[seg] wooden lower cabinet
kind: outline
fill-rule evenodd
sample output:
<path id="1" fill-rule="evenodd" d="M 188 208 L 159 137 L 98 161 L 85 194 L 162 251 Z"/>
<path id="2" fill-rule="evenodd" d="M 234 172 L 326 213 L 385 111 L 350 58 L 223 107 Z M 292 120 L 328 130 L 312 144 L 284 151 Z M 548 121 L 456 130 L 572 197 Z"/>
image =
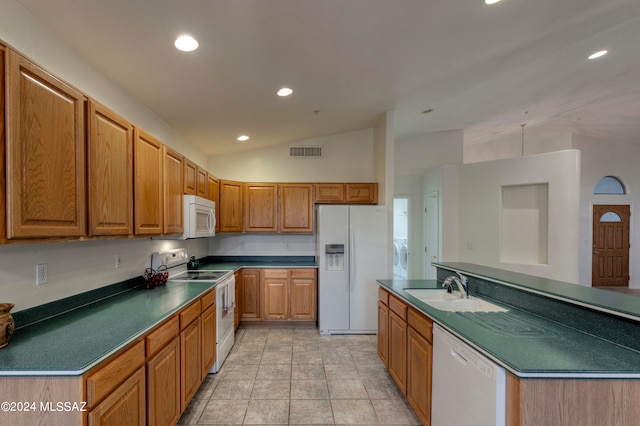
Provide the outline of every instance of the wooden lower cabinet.
<path id="1" fill-rule="evenodd" d="M 379 357 L 385 366 L 388 368 L 389 346 L 389 334 L 388 330 L 389 316 L 389 307 L 380 300 L 378 302 L 378 331 L 377 335 L 378 343 L 378 353 Z"/>
<path id="2" fill-rule="evenodd" d="M 131 377 L 109 394 L 109 396 L 96 407 L 88 413 L 88 426 L 144 426 L 146 423 L 146 392 L 145 369 L 140 367 Z"/>
<path id="3" fill-rule="evenodd" d="M 260 310 L 261 302 L 261 269 L 243 269 L 240 274 L 240 278 L 236 283 L 237 288 L 239 288 L 240 299 L 235 302 L 239 306 L 240 316 L 240 320 L 257 320 L 261 319 L 261 314 Z"/>
<path id="4" fill-rule="evenodd" d="M 202 381 L 201 368 L 201 325 L 200 316 L 180 333 L 180 361 L 181 383 L 180 387 L 181 391 L 181 411 L 185 410 L 189 402 L 197 390 Z"/>
<path id="5" fill-rule="evenodd" d="M 174 337 L 172 341 L 167 345 L 147 363 L 147 417 L 149 426 L 157 426 L 172 425 L 176 424 L 179 419 L 181 414 L 180 381 L 180 342 L 178 337 Z"/>
<path id="6" fill-rule="evenodd" d="M 410 308 L 408 314 L 407 345 L 407 371 L 406 394 L 407 399 L 423 424 L 429 426 L 431 417 L 432 362 L 433 357 L 432 334 L 432 321 Z"/>
<path id="7" fill-rule="evenodd" d="M 278 269 L 268 269 L 263 271 L 263 278 L 262 282 L 263 292 L 263 314 L 262 318 L 265 320 L 282 320 L 288 318 L 289 314 L 288 306 L 289 290 L 288 270 Z"/>
<path id="8" fill-rule="evenodd" d="M 202 313 L 201 320 L 201 365 L 201 380 L 205 379 L 210 369 L 213 365 L 216 359 L 216 305 L 214 304 L 208 308 Z"/>
<path id="9" fill-rule="evenodd" d="M 389 310 L 389 355 L 388 370 L 391 375 L 402 392 L 406 395 L 406 381 L 407 333 L 407 325 L 405 321 L 393 311 Z"/>
<path id="10" fill-rule="evenodd" d="M 290 277 L 290 318 L 294 320 L 315 320 L 317 310 L 316 306 L 317 292 L 317 287 L 316 270 L 308 269 L 295 269 L 289 271 Z"/>

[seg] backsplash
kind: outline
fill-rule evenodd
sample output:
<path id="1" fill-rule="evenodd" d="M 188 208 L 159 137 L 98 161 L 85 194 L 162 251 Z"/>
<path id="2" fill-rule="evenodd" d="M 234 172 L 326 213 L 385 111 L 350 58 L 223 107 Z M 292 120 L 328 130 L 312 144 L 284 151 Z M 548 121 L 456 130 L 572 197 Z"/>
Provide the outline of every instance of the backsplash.
<path id="1" fill-rule="evenodd" d="M 118 282 L 141 276 L 146 268 L 150 266 L 150 256 L 152 252 L 181 247 L 186 247 L 190 254 L 199 258 L 208 256 L 208 239 L 180 240 L 160 240 L 145 238 L 132 238 L 130 239 L 79 241 L 27 244 L 12 244 L 0 245 L 0 302 L 10 302 L 16 305 L 12 312 L 16 312 L 88 291 L 96 289 Z M 36 287 L 36 266 L 40 263 L 48 263 L 48 283 Z M 116 254 L 120 254 L 120 266 L 116 269 Z"/>

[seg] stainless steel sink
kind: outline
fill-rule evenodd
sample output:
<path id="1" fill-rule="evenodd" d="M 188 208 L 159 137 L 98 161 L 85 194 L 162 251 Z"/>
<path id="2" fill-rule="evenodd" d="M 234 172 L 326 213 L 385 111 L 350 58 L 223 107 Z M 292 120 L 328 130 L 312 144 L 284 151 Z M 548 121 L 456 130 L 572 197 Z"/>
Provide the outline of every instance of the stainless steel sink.
<path id="1" fill-rule="evenodd" d="M 444 311 L 455 312 L 508 312 L 508 310 L 485 300 L 470 296 L 467 298 L 461 298 L 460 293 L 456 291 L 449 293 L 445 290 L 441 289 L 404 289 L 405 292 L 436 309 Z"/>

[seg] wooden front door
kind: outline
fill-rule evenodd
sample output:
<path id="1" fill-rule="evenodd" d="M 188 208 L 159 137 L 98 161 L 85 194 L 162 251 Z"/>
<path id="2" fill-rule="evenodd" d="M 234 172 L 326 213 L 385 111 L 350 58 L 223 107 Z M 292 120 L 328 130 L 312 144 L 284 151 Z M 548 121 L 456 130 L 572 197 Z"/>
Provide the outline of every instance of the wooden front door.
<path id="1" fill-rule="evenodd" d="M 629 237 L 630 205 L 593 205 L 593 212 L 592 286 L 628 286 L 629 276 Z"/>

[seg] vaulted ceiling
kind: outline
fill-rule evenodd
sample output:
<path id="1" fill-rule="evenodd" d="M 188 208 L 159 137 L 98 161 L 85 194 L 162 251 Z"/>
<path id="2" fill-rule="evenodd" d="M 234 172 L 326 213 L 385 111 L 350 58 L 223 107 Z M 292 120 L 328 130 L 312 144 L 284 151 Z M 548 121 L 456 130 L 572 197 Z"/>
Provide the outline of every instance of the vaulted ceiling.
<path id="1" fill-rule="evenodd" d="M 208 156 L 369 128 L 386 111 L 394 110 L 396 139 L 400 140 L 435 131 L 465 129 L 465 143 L 481 143 L 521 131 L 520 125 L 526 123 L 528 129 L 578 132 L 604 139 L 640 143 L 640 2 L 636 0 L 506 0 L 490 6 L 479 0 L 57 0 L 16 0 L 81 56 L 127 92 L 154 111 Z M 173 40 L 183 32 L 198 38 L 200 49 L 186 54 L 174 49 Z M 284 85 L 294 89 L 292 96 L 280 98 L 274 92 Z M 587 55 L 604 48 L 610 52 L 598 60 L 587 60 Z M 235 140 L 242 133 L 252 138 L 242 144 Z"/>

